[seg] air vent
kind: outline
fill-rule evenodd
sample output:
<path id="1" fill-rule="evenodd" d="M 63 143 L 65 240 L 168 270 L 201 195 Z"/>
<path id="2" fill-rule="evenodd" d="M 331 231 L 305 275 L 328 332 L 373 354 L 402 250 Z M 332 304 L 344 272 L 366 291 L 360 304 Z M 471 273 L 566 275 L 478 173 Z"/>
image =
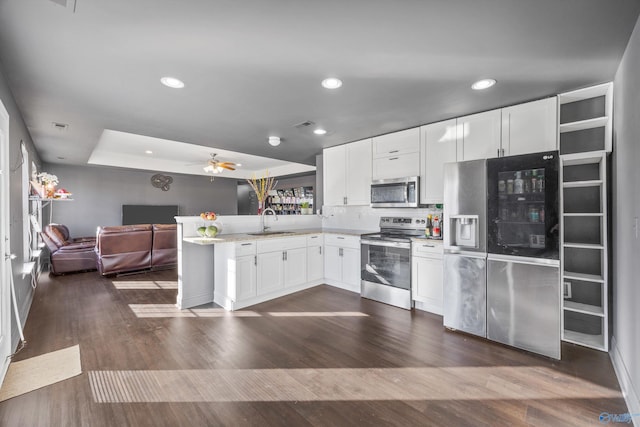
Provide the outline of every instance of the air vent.
<path id="1" fill-rule="evenodd" d="M 314 125 L 316 124 L 312 121 L 310 121 L 308 120 L 293 126 L 295 128 L 300 129 L 304 129 Z"/>
<path id="2" fill-rule="evenodd" d="M 61 131 L 65 131 L 68 129 L 69 125 L 64 123 L 54 122 L 52 122 L 52 124 L 53 128 L 54 128 Z"/>
<path id="3" fill-rule="evenodd" d="M 64 7 L 75 13 L 76 9 L 76 1 L 78 0 L 49 0 L 52 2 L 59 5 Z"/>

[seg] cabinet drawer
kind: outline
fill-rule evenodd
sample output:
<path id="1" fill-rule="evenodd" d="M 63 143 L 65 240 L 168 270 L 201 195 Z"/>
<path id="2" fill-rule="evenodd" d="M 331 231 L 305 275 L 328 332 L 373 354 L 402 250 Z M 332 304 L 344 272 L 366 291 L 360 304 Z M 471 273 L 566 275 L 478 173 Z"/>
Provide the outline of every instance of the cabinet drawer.
<path id="1" fill-rule="evenodd" d="M 276 251 L 281 251 L 288 250 L 296 248 L 306 248 L 306 236 L 298 236 L 300 237 L 277 238 L 261 240 L 257 240 L 257 253 L 264 253 Z"/>
<path id="2" fill-rule="evenodd" d="M 431 258 L 443 258 L 443 246 L 441 242 L 433 242 L 428 241 L 422 242 L 417 242 L 413 241 L 412 244 L 412 255 L 417 256 L 428 256 Z"/>
<path id="3" fill-rule="evenodd" d="M 254 255 L 256 252 L 256 242 L 254 241 L 250 241 L 246 242 L 240 242 L 236 243 L 236 256 Z"/>
<path id="4" fill-rule="evenodd" d="M 420 131 L 418 127 L 406 130 L 392 133 L 373 138 L 373 156 L 374 158 L 391 156 L 400 154 L 411 153 L 419 152 L 420 136 Z"/>
<path id="5" fill-rule="evenodd" d="M 307 236 L 307 246 L 314 246 L 323 245 L 324 240 L 322 234 L 314 234 L 316 235 L 311 235 Z"/>
<path id="6" fill-rule="evenodd" d="M 326 234 L 324 238 L 325 242 L 325 245 L 337 246 L 345 248 L 349 248 L 360 249 L 360 240 L 359 236 L 342 235 L 334 234 Z"/>
<path id="7" fill-rule="evenodd" d="M 395 178 L 401 178 L 414 176 L 418 176 L 420 173 L 420 161 L 418 153 L 411 153 L 407 154 L 400 154 L 387 157 L 377 158 L 372 161 L 372 180 L 388 179 Z"/>

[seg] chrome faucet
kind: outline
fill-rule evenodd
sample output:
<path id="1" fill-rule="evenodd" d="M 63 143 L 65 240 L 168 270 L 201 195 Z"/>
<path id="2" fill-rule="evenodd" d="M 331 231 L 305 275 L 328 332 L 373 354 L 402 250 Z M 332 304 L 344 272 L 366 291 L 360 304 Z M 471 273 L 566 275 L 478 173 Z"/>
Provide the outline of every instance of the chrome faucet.
<path id="1" fill-rule="evenodd" d="M 265 226 L 265 215 L 267 211 L 270 211 L 275 218 L 276 222 L 278 219 L 278 218 L 275 211 L 271 208 L 267 208 L 263 210 L 261 214 L 261 232 L 265 232 L 266 230 L 270 228 L 270 227 Z"/>

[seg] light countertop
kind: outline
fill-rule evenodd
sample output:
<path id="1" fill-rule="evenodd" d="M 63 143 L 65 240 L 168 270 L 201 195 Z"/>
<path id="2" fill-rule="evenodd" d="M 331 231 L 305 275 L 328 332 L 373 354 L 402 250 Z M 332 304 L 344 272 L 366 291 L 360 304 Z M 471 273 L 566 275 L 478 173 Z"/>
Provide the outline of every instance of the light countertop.
<path id="1" fill-rule="evenodd" d="M 185 237 L 182 241 L 200 245 L 210 245 L 233 242 L 255 240 L 300 236 L 323 233 L 348 235 L 360 237 L 363 234 L 375 232 L 370 230 L 362 230 L 340 229 L 327 228 L 323 229 L 319 228 L 313 228 L 309 229 L 303 229 L 287 231 L 283 230 L 271 230 L 278 234 L 259 234 L 257 235 L 245 233 L 221 234 L 214 238 L 206 237 Z"/>

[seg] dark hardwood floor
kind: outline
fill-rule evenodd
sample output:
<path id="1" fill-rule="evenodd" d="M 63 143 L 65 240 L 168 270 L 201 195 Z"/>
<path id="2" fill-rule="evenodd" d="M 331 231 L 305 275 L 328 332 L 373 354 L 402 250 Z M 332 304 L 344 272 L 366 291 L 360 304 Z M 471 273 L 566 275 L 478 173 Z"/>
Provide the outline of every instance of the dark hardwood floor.
<path id="1" fill-rule="evenodd" d="M 352 425 L 491 426 L 535 425 L 539 426 L 598 425 L 600 413 L 622 414 L 628 412 L 607 354 L 571 345 L 563 345 L 563 361 L 556 361 L 443 329 L 441 317 L 420 311 L 411 312 L 363 299 L 352 293 L 328 286 L 321 286 L 230 314 L 210 306 L 182 312 L 174 308 L 176 272 L 172 270 L 114 278 L 102 278 L 95 272 L 56 277 L 42 276 L 25 329 L 28 345 L 14 360 L 19 360 L 79 344 L 83 371 L 82 375 L 0 403 L 0 426 L 163 426 L 246 425 L 300 426 L 309 425 L 344 426 Z"/>

